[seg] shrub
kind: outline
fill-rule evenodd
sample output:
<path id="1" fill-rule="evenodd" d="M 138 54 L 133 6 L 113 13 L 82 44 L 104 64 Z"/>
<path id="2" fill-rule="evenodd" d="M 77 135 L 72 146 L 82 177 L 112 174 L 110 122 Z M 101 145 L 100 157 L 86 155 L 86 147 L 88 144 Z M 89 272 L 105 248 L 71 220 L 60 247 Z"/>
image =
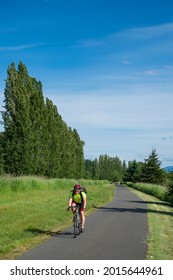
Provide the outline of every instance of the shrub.
<path id="1" fill-rule="evenodd" d="M 170 181 L 169 185 L 168 186 L 167 195 L 167 199 L 171 204 L 173 207 L 173 181 Z"/>

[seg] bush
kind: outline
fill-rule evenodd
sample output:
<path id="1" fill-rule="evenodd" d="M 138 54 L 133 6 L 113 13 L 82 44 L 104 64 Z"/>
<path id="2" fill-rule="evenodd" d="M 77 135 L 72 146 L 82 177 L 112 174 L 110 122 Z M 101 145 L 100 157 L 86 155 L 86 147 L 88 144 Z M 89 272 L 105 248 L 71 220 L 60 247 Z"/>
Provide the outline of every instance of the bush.
<path id="1" fill-rule="evenodd" d="M 167 198 L 167 199 L 171 204 L 173 207 L 173 181 L 170 181 L 169 186 L 168 184 Z"/>

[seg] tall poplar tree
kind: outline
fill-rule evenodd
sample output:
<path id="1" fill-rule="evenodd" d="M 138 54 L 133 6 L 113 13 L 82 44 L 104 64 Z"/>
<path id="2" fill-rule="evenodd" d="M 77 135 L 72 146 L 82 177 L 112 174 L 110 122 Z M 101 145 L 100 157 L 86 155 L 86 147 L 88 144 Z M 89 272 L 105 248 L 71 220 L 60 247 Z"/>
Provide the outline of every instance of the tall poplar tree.
<path id="1" fill-rule="evenodd" d="M 29 106 L 28 98 L 26 90 L 27 78 L 27 73 L 26 69 L 19 68 L 19 71 L 16 70 L 14 62 L 9 67 L 7 73 L 7 77 L 4 96 L 5 95 L 4 105 L 5 110 L 2 114 L 5 131 L 4 132 L 4 157 L 5 161 L 4 168 L 7 173 L 11 173 L 17 175 L 30 173 L 30 167 L 28 163 L 29 153 L 30 155 L 29 146 L 30 141 L 28 136 L 31 129 L 29 115 Z"/>
<path id="2" fill-rule="evenodd" d="M 76 155 L 76 178 L 80 178 L 84 177 L 84 171 L 85 167 L 84 158 L 83 148 L 85 143 L 81 140 L 79 135 L 76 129 L 73 129 L 73 133 L 75 142 L 76 143 L 75 147 L 76 151 L 75 149 Z"/>
<path id="3" fill-rule="evenodd" d="M 46 111 L 42 89 L 42 83 L 34 78 L 30 78 L 30 117 L 32 128 L 32 145 L 31 150 L 33 165 L 33 173 L 36 174 L 44 174 L 47 168 L 47 164 L 46 160 L 47 152 L 48 154 L 47 147 L 46 137 L 47 129 L 46 131 L 47 126 L 46 119 L 47 118 Z"/>
<path id="4" fill-rule="evenodd" d="M 48 150 L 47 167 L 46 175 L 50 177 L 63 177 L 61 163 L 61 132 L 63 124 L 62 118 L 61 117 L 58 112 L 56 107 L 53 103 L 52 101 L 47 98 L 46 99 L 46 116 L 47 134 L 46 139 L 48 147 L 47 152 Z"/>

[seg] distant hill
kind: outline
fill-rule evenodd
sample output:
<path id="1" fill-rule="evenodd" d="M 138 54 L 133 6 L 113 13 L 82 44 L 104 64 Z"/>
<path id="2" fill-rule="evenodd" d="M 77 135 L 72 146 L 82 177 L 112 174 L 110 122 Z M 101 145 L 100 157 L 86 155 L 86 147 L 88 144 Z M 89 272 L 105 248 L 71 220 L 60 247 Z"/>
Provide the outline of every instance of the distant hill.
<path id="1" fill-rule="evenodd" d="M 173 172 L 173 166 L 166 166 L 168 167 L 164 167 L 163 170 L 166 172 Z"/>

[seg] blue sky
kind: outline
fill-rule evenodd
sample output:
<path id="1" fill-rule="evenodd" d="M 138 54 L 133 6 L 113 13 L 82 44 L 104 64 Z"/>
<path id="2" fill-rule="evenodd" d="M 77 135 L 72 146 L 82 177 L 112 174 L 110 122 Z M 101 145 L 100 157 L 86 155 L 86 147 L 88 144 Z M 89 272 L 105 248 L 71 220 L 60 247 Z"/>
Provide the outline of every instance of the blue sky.
<path id="1" fill-rule="evenodd" d="M 17 1 L 8 0 L 1 3 L 0 35 L 0 107 L 3 103 L 6 72 L 9 64 L 14 61 L 17 67 L 20 60 L 25 64 L 31 76 L 36 78 L 42 82 L 44 96 L 52 100 L 67 125 L 77 129 L 81 139 L 85 141 L 84 153 L 86 158 L 98 158 L 100 154 L 107 154 L 112 157 L 116 156 L 127 162 L 131 160 L 144 161 L 154 148 L 162 162 L 162 166 L 173 165 L 173 112 L 172 108 L 173 100 L 173 0 L 167 0 L 163 1 L 159 0 L 79 0 L 39 0 Z"/>

